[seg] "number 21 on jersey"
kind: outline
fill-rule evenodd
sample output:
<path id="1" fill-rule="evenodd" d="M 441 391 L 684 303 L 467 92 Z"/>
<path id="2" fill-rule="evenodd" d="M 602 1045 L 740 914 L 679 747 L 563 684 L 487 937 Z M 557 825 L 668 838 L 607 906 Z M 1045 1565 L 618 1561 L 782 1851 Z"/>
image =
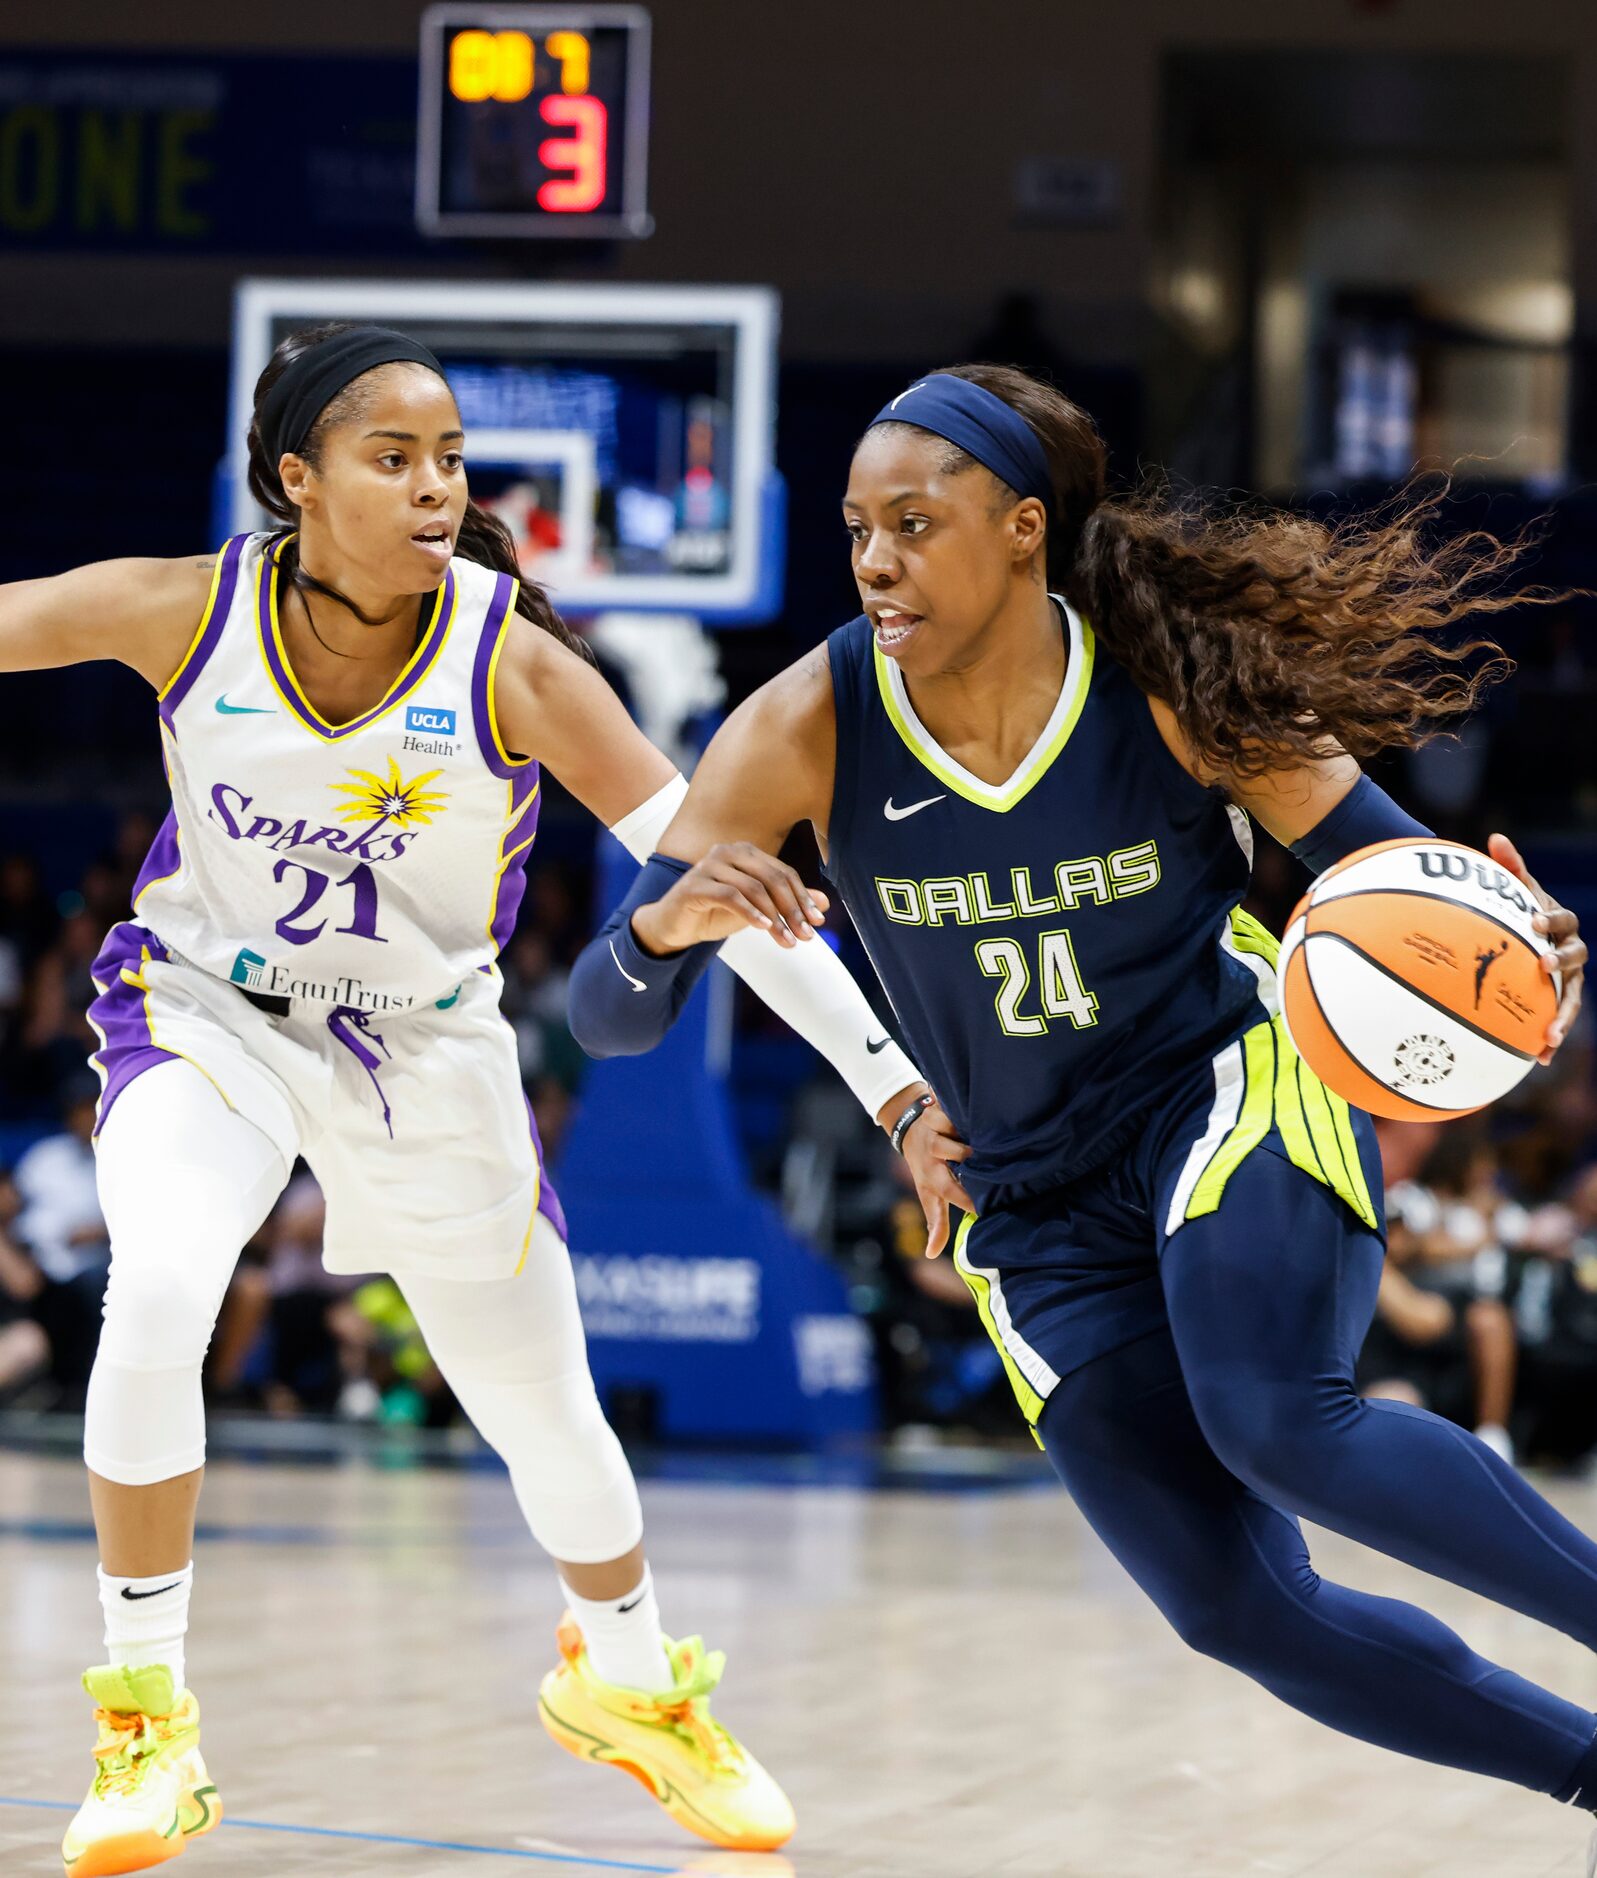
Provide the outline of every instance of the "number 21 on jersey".
<path id="1" fill-rule="evenodd" d="M 1077 1030 L 1097 1025 L 1098 999 L 1082 983 L 1068 930 L 1062 929 L 1039 935 L 1037 976 L 1041 1014 L 1021 1010 L 1033 981 L 1025 947 L 1013 937 L 988 937 L 975 945 L 976 959 L 983 974 L 1000 980 L 994 1004 L 1002 1031 L 1008 1036 L 1040 1036 L 1049 1033 L 1050 1019 L 1067 1018 Z"/>

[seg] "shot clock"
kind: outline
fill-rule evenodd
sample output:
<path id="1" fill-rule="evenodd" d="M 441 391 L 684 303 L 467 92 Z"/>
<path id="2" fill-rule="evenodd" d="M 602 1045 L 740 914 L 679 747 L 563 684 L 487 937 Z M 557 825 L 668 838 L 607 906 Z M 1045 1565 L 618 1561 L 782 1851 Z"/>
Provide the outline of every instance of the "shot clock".
<path id="1" fill-rule="evenodd" d="M 608 238 L 645 236 L 652 230 L 646 200 L 650 16 L 642 6 L 465 5 L 431 5 L 422 16 L 418 137 L 417 222 L 424 233 L 443 236 Z"/>

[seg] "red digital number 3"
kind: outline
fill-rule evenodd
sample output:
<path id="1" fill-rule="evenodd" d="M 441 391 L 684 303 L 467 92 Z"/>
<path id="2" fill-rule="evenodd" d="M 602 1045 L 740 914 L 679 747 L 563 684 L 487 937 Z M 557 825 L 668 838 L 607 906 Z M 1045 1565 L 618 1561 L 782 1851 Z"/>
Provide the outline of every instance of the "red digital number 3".
<path id="1" fill-rule="evenodd" d="M 538 148 L 539 161 L 550 171 L 570 171 L 570 175 L 546 180 L 536 194 L 539 206 L 550 212 L 573 213 L 591 212 L 601 205 L 607 189 L 607 108 L 601 100 L 591 95 L 544 97 L 539 106 L 540 114 L 549 125 L 570 129 L 570 136 L 545 139 Z"/>

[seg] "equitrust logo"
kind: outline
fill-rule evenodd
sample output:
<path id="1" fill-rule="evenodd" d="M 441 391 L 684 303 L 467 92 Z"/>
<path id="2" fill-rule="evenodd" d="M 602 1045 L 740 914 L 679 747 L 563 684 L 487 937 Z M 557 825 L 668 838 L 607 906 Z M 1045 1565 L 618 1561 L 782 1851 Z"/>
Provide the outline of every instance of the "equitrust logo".
<path id="1" fill-rule="evenodd" d="M 247 948 L 241 948 L 236 957 L 230 975 L 230 982 L 257 990 L 261 986 L 262 975 L 267 963 L 266 959 L 258 953 Z"/>
<path id="2" fill-rule="evenodd" d="M 453 755 L 457 745 L 457 714 L 455 710 L 417 705 L 406 708 L 403 747 L 408 751 L 432 755 Z"/>

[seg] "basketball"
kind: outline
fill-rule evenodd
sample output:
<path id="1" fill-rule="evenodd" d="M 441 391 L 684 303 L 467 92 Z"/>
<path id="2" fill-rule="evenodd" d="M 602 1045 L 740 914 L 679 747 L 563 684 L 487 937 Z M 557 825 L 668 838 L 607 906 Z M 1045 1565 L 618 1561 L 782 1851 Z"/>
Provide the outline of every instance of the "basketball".
<path id="1" fill-rule="evenodd" d="M 1285 1025 L 1302 1058 L 1336 1094 L 1376 1115 L 1404 1120 L 1443 1120 L 1471 1113 L 1520 1083 L 1539 1055 L 1558 1004 L 1558 984 L 1540 965 L 1552 949 L 1531 922 L 1541 907 L 1521 882 L 1485 854 L 1449 841 L 1413 839 L 1381 843 L 1353 854 L 1321 875 L 1294 910 L 1283 941 L 1279 967 Z"/>

